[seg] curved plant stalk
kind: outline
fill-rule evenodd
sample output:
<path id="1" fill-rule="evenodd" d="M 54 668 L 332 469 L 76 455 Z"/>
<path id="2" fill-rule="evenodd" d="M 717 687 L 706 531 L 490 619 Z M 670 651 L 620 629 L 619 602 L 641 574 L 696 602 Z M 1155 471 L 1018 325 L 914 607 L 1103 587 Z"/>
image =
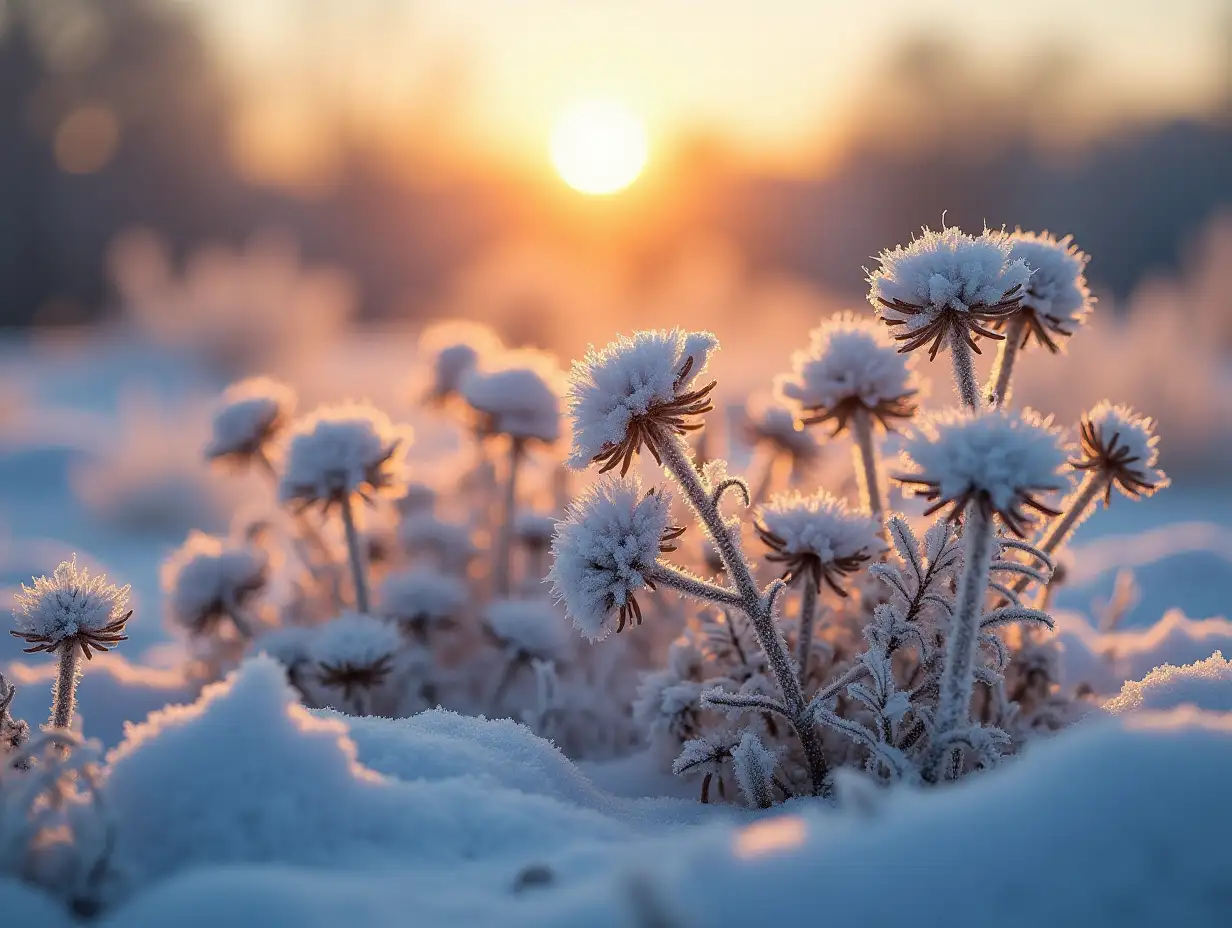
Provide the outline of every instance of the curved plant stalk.
<path id="1" fill-rule="evenodd" d="M 524 451 L 524 444 L 519 438 L 511 438 L 510 442 L 507 478 L 505 482 L 501 514 L 501 522 L 498 526 L 493 564 L 493 587 L 496 595 L 505 596 L 509 594 L 513 531 L 516 512 L 517 480 Z"/>
<path id="2" fill-rule="evenodd" d="M 364 614 L 370 614 L 370 604 L 366 572 L 354 515 L 352 497 L 346 494 L 341 501 L 341 509 L 345 532 L 349 559 L 355 591 L 357 611 Z"/>
<path id="3" fill-rule="evenodd" d="M 986 390 L 986 394 L 991 405 L 998 406 L 1007 406 L 1010 398 L 1011 381 L 1016 359 L 1022 348 L 1027 320 L 1026 314 L 1020 311 L 1013 314 L 1006 323 L 1004 334 Z"/>
<path id="4" fill-rule="evenodd" d="M 976 381 L 971 348 L 967 341 L 967 330 L 961 326 L 951 326 L 949 333 L 949 344 L 956 390 L 960 398 L 962 405 L 974 409 L 980 406 L 980 392 Z"/>
<path id="5" fill-rule="evenodd" d="M 879 463 L 874 439 L 872 418 L 866 406 L 859 404 L 852 417 L 852 432 L 854 440 L 853 454 L 855 459 L 855 467 L 862 506 L 867 512 L 879 519 L 883 517 L 885 507 L 879 473 Z"/>

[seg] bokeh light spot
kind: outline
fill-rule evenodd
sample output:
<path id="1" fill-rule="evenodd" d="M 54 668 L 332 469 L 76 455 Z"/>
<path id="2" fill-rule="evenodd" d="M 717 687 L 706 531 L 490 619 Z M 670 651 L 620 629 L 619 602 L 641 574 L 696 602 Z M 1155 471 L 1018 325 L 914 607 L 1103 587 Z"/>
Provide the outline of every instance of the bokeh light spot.
<path id="1" fill-rule="evenodd" d="M 88 105 L 74 108 L 62 119 L 55 131 L 53 146 L 55 160 L 60 169 L 70 174 L 88 174 L 96 172 L 106 166 L 115 154 L 119 142 L 120 132 L 118 121 L 110 108 L 102 105 Z"/>
<path id="2" fill-rule="evenodd" d="M 648 158 L 648 144 L 645 130 L 641 122 L 623 106 L 609 101 L 591 100 L 570 106 L 557 120 L 551 136 L 550 150 L 553 163 L 560 176 L 569 186 L 582 193 L 598 195 L 615 193 L 631 184 L 641 172 Z"/>

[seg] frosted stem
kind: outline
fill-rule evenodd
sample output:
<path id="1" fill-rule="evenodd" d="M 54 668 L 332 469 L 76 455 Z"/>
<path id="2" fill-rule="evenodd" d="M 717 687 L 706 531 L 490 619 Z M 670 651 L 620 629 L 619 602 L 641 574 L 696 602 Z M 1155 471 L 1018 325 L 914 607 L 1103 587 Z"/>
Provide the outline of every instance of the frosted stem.
<path id="1" fill-rule="evenodd" d="M 802 687 L 806 681 L 815 622 L 818 593 L 817 586 L 807 574 L 803 579 L 803 589 L 801 598 L 797 647 L 798 677 Z"/>
<path id="2" fill-rule="evenodd" d="M 1095 502 L 1107 489 L 1109 478 L 1106 472 L 1099 469 L 1093 469 L 1088 472 L 1079 486 L 1063 505 L 1063 514 L 1050 524 L 1036 546 L 1046 554 L 1051 554 L 1063 544 L 1077 527 L 1089 514 Z M 1014 592 L 1021 593 L 1031 581 L 1030 577 L 1020 576 L 1013 585 Z"/>
<path id="3" fill-rule="evenodd" d="M 865 510 L 878 519 L 882 518 L 884 510 L 877 452 L 874 440 L 872 418 L 867 408 L 861 405 L 856 408 L 852 421 L 852 432 L 854 439 L 854 450 L 855 466 L 861 501 Z"/>
<path id="4" fill-rule="evenodd" d="M 970 707 L 974 686 L 974 667 L 978 649 L 979 627 L 993 554 L 994 527 L 992 515 L 977 503 L 967 506 L 964 536 L 964 567 L 959 580 L 954 613 L 946 643 L 945 659 L 939 687 L 939 697 L 933 737 L 942 748 L 931 751 L 924 771 L 926 779 L 935 782 L 943 776 L 950 750 L 943 745 L 946 737 L 970 725 Z"/>
<path id="5" fill-rule="evenodd" d="M 726 607 L 733 607 L 743 609 L 744 601 L 739 593 L 686 573 L 667 564 L 660 564 L 655 567 L 652 578 L 655 582 L 672 588 L 681 593 L 702 601 Z"/>
<path id="6" fill-rule="evenodd" d="M 80 648 L 71 640 L 61 644 L 57 651 L 58 661 L 58 671 L 53 696 L 52 713 L 50 722 L 53 728 L 69 730 L 71 727 L 75 708 L 76 690 L 79 674 Z"/>
<path id="7" fill-rule="evenodd" d="M 510 565 L 514 522 L 516 514 L 516 497 L 517 479 L 523 452 L 523 442 L 516 438 L 511 438 L 507 479 L 505 483 L 501 522 L 498 530 L 493 568 L 493 584 L 496 595 L 501 596 L 508 595 L 510 584 Z"/>
<path id="8" fill-rule="evenodd" d="M 729 531 L 715 502 L 703 485 L 686 447 L 678 436 L 671 435 L 655 445 L 665 466 L 676 480 L 711 538 L 740 599 L 740 608 L 749 619 L 756 638 L 774 676 L 807 759 L 814 796 L 828 793 L 827 766 L 813 720 L 808 711 L 795 666 L 773 614 L 773 597 L 761 595 L 748 563 Z"/>
<path id="9" fill-rule="evenodd" d="M 1013 314 L 1006 323 L 1005 338 L 1001 343 L 988 386 L 986 390 L 990 403 L 996 406 L 1007 406 L 1010 396 L 1011 380 L 1016 359 L 1022 347 L 1023 336 L 1026 325 L 1026 316 L 1022 310 Z"/>
<path id="10" fill-rule="evenodd" d="M 352 497 L 348 494 L 342 497 L 341 507 L 350 564 L 356 596 L 356 608 L 360 613 L 370 614 L 370 606 L 366 573 L 353 511 Z"/>
<path id="11" fill-rule="evenodd" d="M 970 408 L 978 408 L 980 403 L 979 390 L 976 381 L 971 350 L 966 340 L 966 329 L 960 326 L 952 326 L 949 335 L 949 344 L 956 389 L 963 405 Z"/>

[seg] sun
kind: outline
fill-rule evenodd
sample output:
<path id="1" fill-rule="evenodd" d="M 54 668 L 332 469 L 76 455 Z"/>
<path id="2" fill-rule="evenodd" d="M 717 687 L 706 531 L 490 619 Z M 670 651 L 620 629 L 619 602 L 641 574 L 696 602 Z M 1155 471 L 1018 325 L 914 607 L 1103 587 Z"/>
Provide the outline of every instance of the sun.
<path id="1" fill-rule="evenodd" d="M 612 194 L 629 186 L 640 174 L 647 160 L 649 147 L 643 125 L 633 114 L 619 104 L 610 101 L 588 100 L 571 106 L 561 113 L 553 128 L 550 141 L 550 151 L 553 164 L 561 177 L 569 186 L 582 193 L 594 195 Z"/>

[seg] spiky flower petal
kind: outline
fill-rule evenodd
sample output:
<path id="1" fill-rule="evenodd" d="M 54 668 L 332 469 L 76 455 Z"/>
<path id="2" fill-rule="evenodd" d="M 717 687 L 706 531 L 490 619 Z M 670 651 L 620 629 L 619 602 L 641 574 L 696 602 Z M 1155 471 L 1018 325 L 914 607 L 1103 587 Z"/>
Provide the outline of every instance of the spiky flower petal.
<path id="1" fill-rule="evenodd" d="M 59 563 L 50 578 L 43 576 L 34 579 L 33 586 L 22 585 L 15 597 L 13 616 L 18 628 L 10 633 L 31 645 L 25 652 L 55 651 L 61 647 L 78 648 L 88 660 L 94 651 L 106 651 L 127 638 L 122 632 L 132 612 L 126 608 L 131 586 L 118 587 L 107 583 L 105 575 L 90 576 L 87 568 L 78 568 L 75 554 L 72 559 Z"/>

